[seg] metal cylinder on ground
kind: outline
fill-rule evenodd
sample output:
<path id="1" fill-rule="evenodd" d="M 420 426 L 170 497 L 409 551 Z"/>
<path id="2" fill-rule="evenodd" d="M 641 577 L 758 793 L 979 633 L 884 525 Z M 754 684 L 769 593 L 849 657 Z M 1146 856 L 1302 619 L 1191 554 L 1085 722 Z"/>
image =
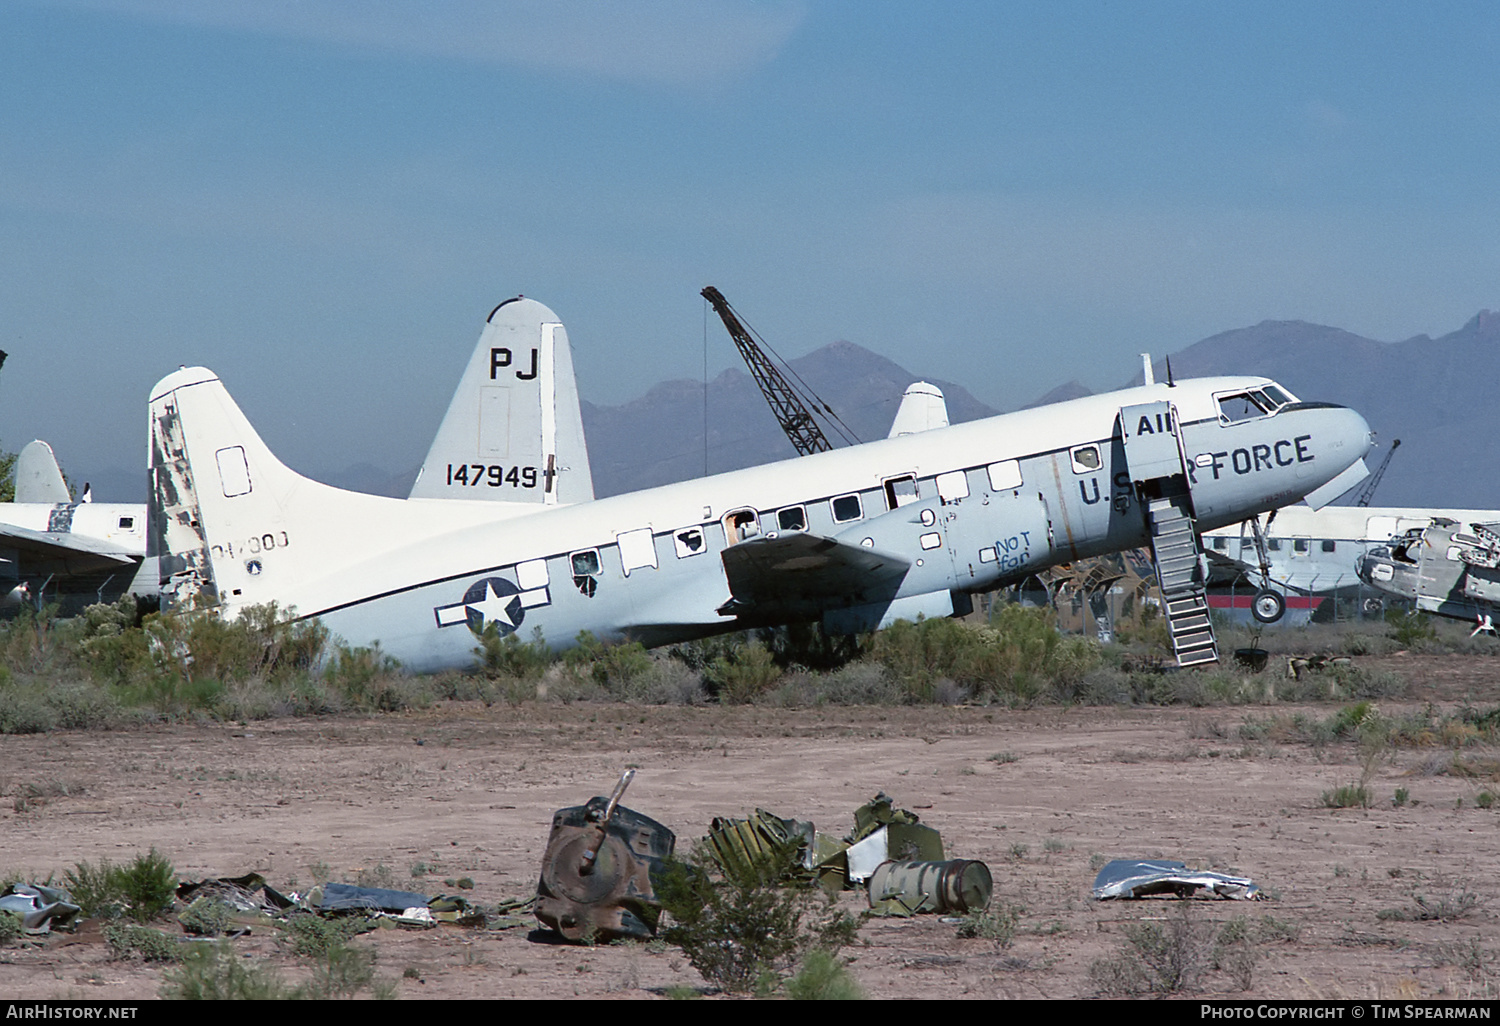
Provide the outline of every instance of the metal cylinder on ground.
<path id="1" fill-rule="evenodd" d="M 988 906 L 993 887 L 990 871 L 982 861 L 957 859 L 945 861 L 928 861 L 886 862 L 877 867 L 869 881 L 869 897 L 872 908 L 889 914 L 906 915 L 921 913 L 971 912 L 980 911 Z"/>

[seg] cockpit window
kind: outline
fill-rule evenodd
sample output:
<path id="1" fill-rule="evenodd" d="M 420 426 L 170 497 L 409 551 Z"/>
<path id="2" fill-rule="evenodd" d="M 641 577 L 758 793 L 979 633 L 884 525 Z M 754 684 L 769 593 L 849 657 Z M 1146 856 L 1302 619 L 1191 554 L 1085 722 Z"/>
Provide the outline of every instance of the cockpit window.
<path id="1" fill-rule="evenodd" d="M 1291 395 L 1277 385 L 1273 384 L 1268 384 L 1262 391 L 1274 404 L 1277 409 L 1296 401 Z"/>
<path id="2" fill-rule="evenodd" d="M 1251 391 L 1222 396 L 1217 399 L 1220 412 L 1220 419 L 1228 423 L 1236 423 L 1264 416 L 1274 411 L 1274 405 L 1260 391 Z"/>

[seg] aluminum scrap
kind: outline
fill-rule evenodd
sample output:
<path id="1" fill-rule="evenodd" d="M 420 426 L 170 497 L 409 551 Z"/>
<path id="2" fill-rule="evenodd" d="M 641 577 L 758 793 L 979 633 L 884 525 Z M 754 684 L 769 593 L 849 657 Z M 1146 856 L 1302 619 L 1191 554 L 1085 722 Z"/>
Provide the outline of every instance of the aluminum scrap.
<path id="1" fill-rule="evenodd" d="M 1208 871 L 1189 870 L 1183 862 L 1159 860 L 1114 860 L 1102 866 L 1092 887 L 1095 900 L 1140 898 L 1164 893 L 1186 898 L 1199 890 L 1208 889 L 1221 898 L 1241 900 L 1259 900 L 1263 895 L 1252 880 Z"/>

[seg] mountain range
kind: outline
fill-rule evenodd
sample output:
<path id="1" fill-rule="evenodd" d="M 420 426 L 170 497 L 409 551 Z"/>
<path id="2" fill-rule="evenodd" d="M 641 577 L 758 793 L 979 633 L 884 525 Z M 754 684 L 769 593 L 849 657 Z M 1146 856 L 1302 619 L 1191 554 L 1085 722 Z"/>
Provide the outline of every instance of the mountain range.
<path id="1" fill-rule="evenodd" d="M 1252 374 L 1272 377 L 1301 398 L 1342 403 L 1363 413 L 1381 443 L 1367 459 L 1373 471 L 1395 437 L 1403 441 L 1373 500 L 1377 505 L 1500 508 L 1500 463 L 1486 451 L 1500 429 L 1494 378 L 1487 375 L 1500 355 L 1500 314 L 1485 310 L 1457 330 L 1436 339 L 1423 335 L 1395 343 L 1375 341 L 1340 329 L 1298 321 L 1270 321 L 1213 335 L 1169 356 L 1172 375 L 1179 378 L 1224 374 Z M 748 372 L 728 369 L 707 384 L 687 379 L 662 382 L 635 400 L 615 406 L 581 403 L 597 496 L 602 497 L 788 458 L 795 455 Z M 839 414 L 849 441 L 885 438 L 905 387 L 923 375 L 852 343 L 839 340 L 790 362 L 790 369 Z M 363 463 L 326 478 L 329 484 L 379 494 L 405 496 L 418 468 L 396 472 Z M 927 378 L 944 390 L 952 423 L 998 414 L 956 383 Z M 98 477 L 95 494 L 127 500 L 140 491 L 138 472 Z M 1035 406 L 1091 394 L 1089 389 L 1074 380 L 1060 385 L 1027 406 Z M 1167 380 L 1166 360 L 1155 366 L 1156 380 Z M 836 447 L 846 441 L 828 431 Z"/>

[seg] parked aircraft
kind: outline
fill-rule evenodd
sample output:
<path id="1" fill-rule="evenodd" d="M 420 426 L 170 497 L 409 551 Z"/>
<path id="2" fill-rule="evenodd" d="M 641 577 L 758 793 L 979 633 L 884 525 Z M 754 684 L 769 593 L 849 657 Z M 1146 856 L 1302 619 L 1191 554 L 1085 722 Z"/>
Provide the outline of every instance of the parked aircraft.
<path id="1" fill-rule="evenodd" d="M 502 634 L 540 635 L 552 648 L 566 648 L 582 630 L 609 641 L 631 638 L 653 645 L 757 626 L 820 618 L 831 631 L 867 631 L 902 618 L 948 616 L 971 608 L 970 595 L 1021 579 L 1055 562 L 1152 543 L 1180 662 L 1216 659 L 1194 535 L 1297 500 L 1328 501 L 1362 479 L 1371 433 L 1357 412 L 1329 404 L 1300 402 L 1265 378 L 1218 378 L 1143 386 L 566 507 L 542 508 L 498 521 L 469 503 L 423 504 L 341 491 L 300 476 L 275 459 L 213 372 L 199 366 L 171 373 L 151 391 L 152 542 L 161 555 L 163 601 L 177 607 L 193 601 L 230 615 L 269 601 L 322 621 L 348 644 L 376 644 L 415 672 L 472 665 L 475 636 L 491 624 Z M 502 463 L 493 478 L 486 463 L 482 478 L 525 490 L 542 484 Z M 556 322 L 551 310 L 537 306 L 540 323 Z"/>
<path id="2" fill-rule="evenodd" d="M 1392 537 L 1432 523 L 1435 517 L 1464 522 L 1500 522 L 1500 511 L 1332 506 L 1317 510 L 1292 505 L 1276 512 L 1264 531 L 1271 580 L 1259 583 L 1285 590 L 1285 606 L 1293 624 L 1306 622 L 1327 595 L 1361 586 L 1359 562 L 1372 547 L 1389 545 Z M 1205 532 L 1202 543 L 1211 560 L 1210 585 L 1229 584 L 1242 577 L 1259 581 L 1259 559 L 1254 540 L 1246 524 Z M 1210 593 L 1210 605 L 1217 610 L 1250 610 L 1264 623 L 1281 619 L 1268 607 L 1252 605 L 1252 590 L 1233 596 L 1216 591 Z M 1373 609 L 1379 607 L 1379 596 L 1368 596 Z"/>
<path id="3" fill-rule="evenodd" d="M 21 449 L 15 464 L 15 503 L 0 504 L 0 588 L 5 592 L 0 607 L 13 607 L 45 591 L 54 596 L 92 602 L 115 598 L 128 589 L 143 594 L 157 592 L 157 567 L 144 567 L 147 538 L 144 504 L 105 504 L 73 499 L 49 444 L 37 439 Z"/>
<path id="4" fill-rule="evenodd" d="M 414 500 L 459 500 L 478 505 L 483 517 L 496 518 L 593 498 L 591 472 L 583 435 L 579 398 L 566 331 L 538 303 L 517 296 L 492 309 L 409 497 Z M 49 445 L 37 440 L 23 448 L 16 462 L 16 502 L 0 505 L 0 608 L 43 596 L 73 606 L 113 600 L 126 593 L 153 598 L 160 588 L 156 555 L 147 556 L 146 504 L 105 504 L 73 499 Z"/>
<path id="5" fill-rule="evenodd" d="M 1457 519 L 1447 516 L 1431 517 L 1426 526 L 1413 527 L 1368 552 L 1361 560 L 1359 572 L 1363 581 L 1390 594 L 1414 600 L 1418 610 L 1477 623 L 1474 633 L 1495 631 L 1493 616 L 1500 603 L 1500 516 L 1491 510 L 1482 516 Z"/>

